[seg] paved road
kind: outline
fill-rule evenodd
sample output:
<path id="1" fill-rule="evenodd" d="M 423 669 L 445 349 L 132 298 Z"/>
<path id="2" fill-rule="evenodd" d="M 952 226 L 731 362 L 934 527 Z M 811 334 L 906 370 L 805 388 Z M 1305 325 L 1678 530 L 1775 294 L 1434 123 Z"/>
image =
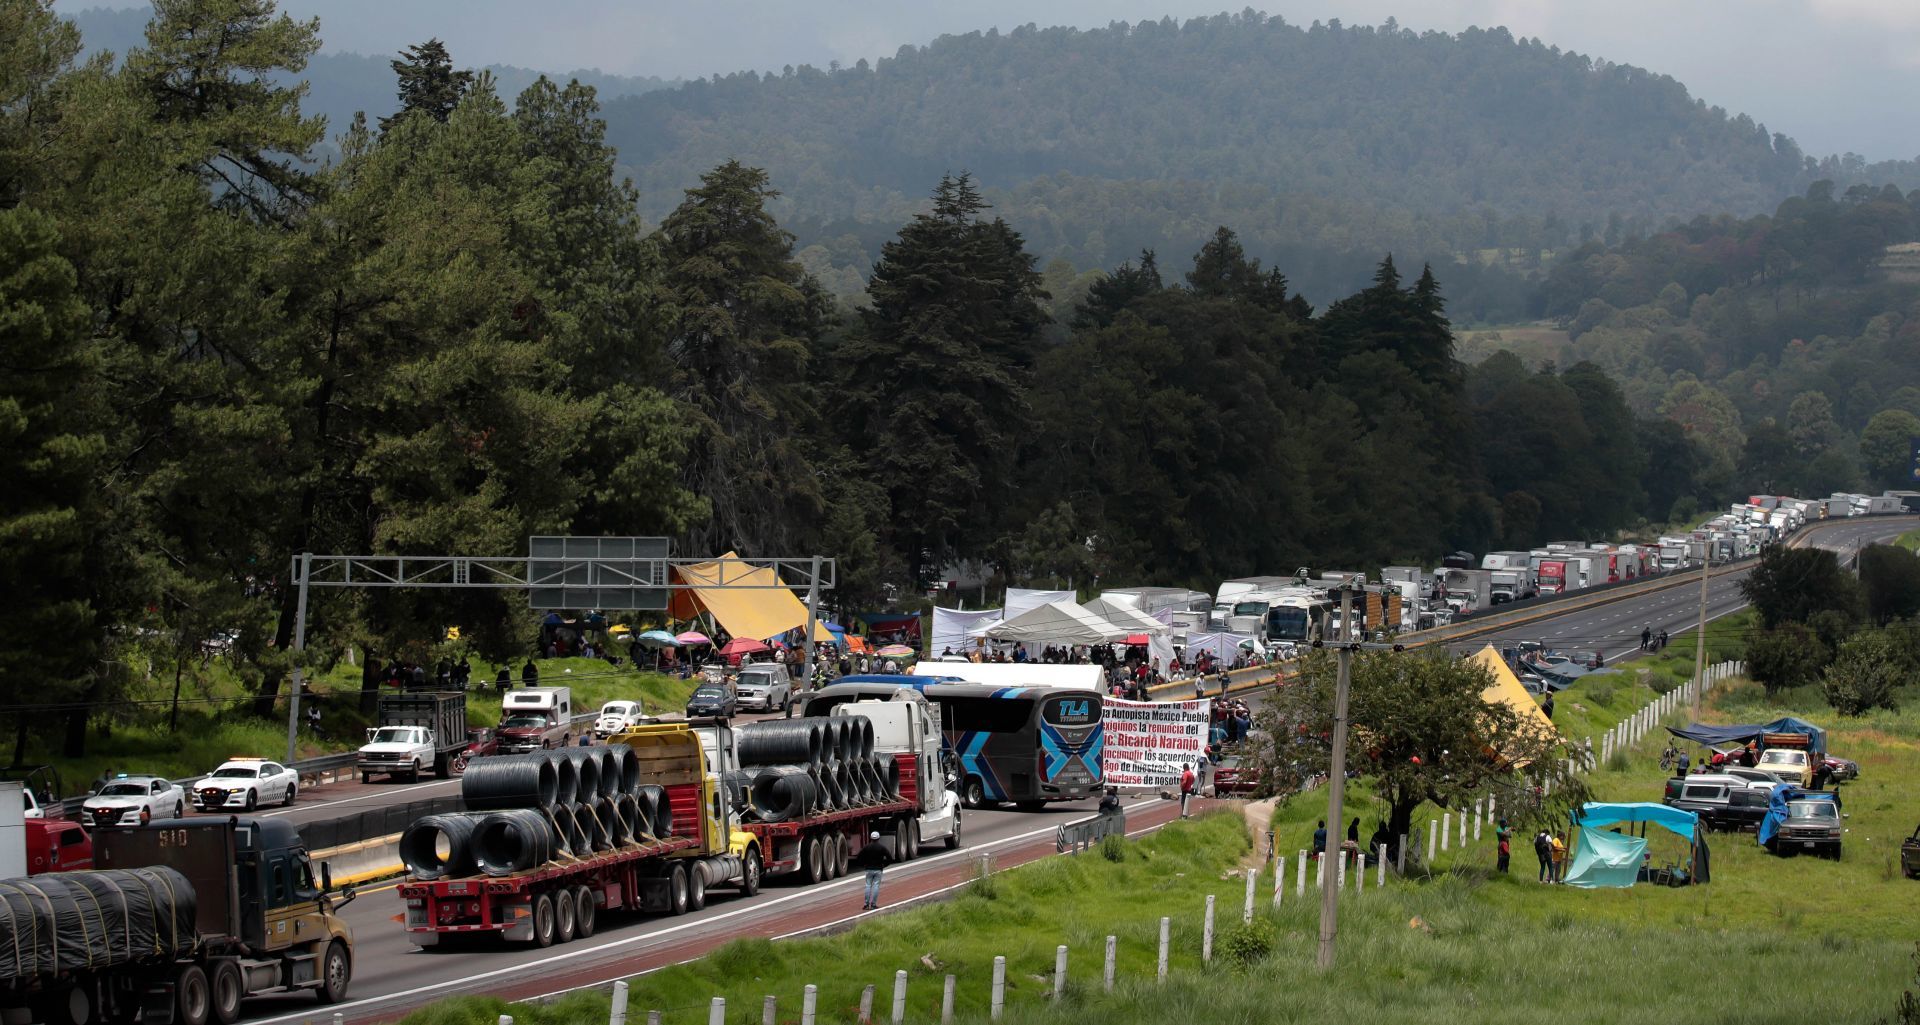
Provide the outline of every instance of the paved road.
<path id="1" fill-rule="evenodd" d="M 250 1001 L 245 1018 L 262 1025 L 327 1022 L 330 1011 L 342 1011 L 349 1023 L 388 1021 L 430 1001 L 458 993 L 487 992 L 519 999 L 626 977 L 643 970 L 696 957 L 720 943 L 745 936 L 777 936 L 858 918 L 862 878 L 857 872 L 835 881 L 804 888 L 773 879 L 758 897 L 744 898 L 729 890 L 714 890 L 707 909 L 680 917 L 608 916 L 591 939 L 545 950 L 489 944 L 462 950 L 421 950 L 408 941 L 395 917 L 402 913 L 401 902 L 390 886 L 366 891 L 343 912 L 356 939 L 356 966 L 349 1003 L 324 1010 L 304 995 Z M 953 852 L 929 847 L 919 860 L 888 870 L 882 902 L 892 907 L 908 896 L 930 896 L 964 882 L 980 854 L 992 852 L 996 867 L 1051 854 L 1057 825 L 1086 817 L 1093 809 L 1090 803 L 1050 806 L 1042 811 L 982 810 L 964 814 L 965 846 Z M 1171 818 L 1177 806 L 1154 797 L 1127 802 L 1130 828 L 1158 824 Z"/>

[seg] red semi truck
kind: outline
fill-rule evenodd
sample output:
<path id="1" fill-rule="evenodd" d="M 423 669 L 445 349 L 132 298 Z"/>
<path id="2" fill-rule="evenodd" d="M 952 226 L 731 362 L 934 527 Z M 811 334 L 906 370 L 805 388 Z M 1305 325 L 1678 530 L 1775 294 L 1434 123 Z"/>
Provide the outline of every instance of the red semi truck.
<path id="1" fill-rule="evenodd" d="M 432 947 L 451 937 L 493 934 L 508 942 L 547 946 L 592 934 L 602 913 L 618 911 L 680 914 L 705 907 L 710 887 L 725 886 L 747 896 L 757 893 L 765 876 L 798 872 L 809 882 L 839 877 L 873 832 L 879 832 L 898 861 L 918 857 L 919 805 L 934 800 L 920 782 L 921 760 L 912 754 L 893 754 L 900 776 L 899 798 L 843 810 L 823 810 L 784 822 L 745 822 L 725 778 L 738 764 L 733 730 L 723 719 L 644 723 L 612 737 L 608 743 L 630 746 L 640 763 L 639 783 L 663 788 L 673 821 L 667 836 L 635 839 L 589 855 L 559 858 L 508 875 L 409 880 L 397 888 L 405 906 L 404 927 L 412 943 Z"/>

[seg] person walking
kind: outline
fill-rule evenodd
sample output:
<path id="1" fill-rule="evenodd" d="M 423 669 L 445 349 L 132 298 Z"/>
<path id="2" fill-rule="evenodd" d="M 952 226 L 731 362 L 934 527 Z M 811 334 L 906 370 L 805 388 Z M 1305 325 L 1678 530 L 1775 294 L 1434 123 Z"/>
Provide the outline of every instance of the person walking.
<path id="1" fill-rule="evenodd" d="M 1552 846 L 1550 835 L 1543 829 L 1537 832 L 1533 840 L 1533 844 L 1539 864 L 1539 869 L 1537 880 L 1542 883 L 1552 882 L 1550 875 L 1551 869 Z"/>
<path id="2" fill-rule="evenodd" d="M 1180 818 L 1189 818 L 1189 802 L 1195 791 L 1197 780 L 1196 769 L 1199 763 L 1183 769 L 1180 781 Z"/>
<path id="3" fill-rule="evenodd" d="M 1567 847 L 1561 835 L 1555 834 L 1550 837 L 1551 855 L 1550 882 L 1557 884 L 1564 881 Z"/>
<path id="4" fill-rule="evenodd" d="M 1511 830 L 1507 820 L 1503 818 L 1498 821 L 1498 826 L 1495 834 L 1497 842 L 1497 871 L 1502 874 L 1509 873 L 1510 856 Z"/>
<path id="5" fill-rule="evenodd" d="M 863 910 L 877 910 L 884 869 L 894 861 L 893 854 L 881 840 L 881 835 L 878 831 L 870 832 L 869 841 L 862 846 L 855 858 L 855 865 L 865 870 L 865 899 Z"/>

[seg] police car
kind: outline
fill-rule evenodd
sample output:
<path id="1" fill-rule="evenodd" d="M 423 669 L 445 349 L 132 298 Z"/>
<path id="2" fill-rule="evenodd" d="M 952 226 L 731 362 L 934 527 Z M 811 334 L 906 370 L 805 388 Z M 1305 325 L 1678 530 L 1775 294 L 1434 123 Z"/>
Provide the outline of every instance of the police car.
<path id="1" fill-rule="evenodd" d="M 289 767 L 257 757 L 236 757 L 221 764 L 195 786 L 194 803 L 203 813 L 233 808 L 251 811 L 262 803 L 293 804 L 297 798 L 298 773 Z"/>
<path id="2" fill-rule="evenodd" d="M 89 827 L 102 827 L 143 825 L 155 819 L 174 818 L 185 814 L 186 796 L 182 788 L 165 779 L 149 775 L 118 774 L 83 802 L 82 822 Z"/>

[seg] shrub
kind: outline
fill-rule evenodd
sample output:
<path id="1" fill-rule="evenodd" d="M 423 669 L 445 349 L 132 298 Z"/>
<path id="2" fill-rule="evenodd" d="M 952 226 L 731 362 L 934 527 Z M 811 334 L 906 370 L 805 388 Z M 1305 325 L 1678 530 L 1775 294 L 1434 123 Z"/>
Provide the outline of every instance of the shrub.
<path id="1" fill-rule="evenodd" d="M 1263 961 L 1271 954 L 1277 939 L 1275 929 L 1271 922 L 1263 918 L 1256 917 L 1252 923 L 1239 923 L 1231 925 L 1222 933 L 1219 943 L 1220 954 L 1229 964 L 1243 968 L 1251 967 Z"/>
<path id="2" fill-rule="evenodd" d="M 1616 694 L 1616 690 L 1612 681 L 1606 680 L 1600 680 L 1592 683 L 1587 686 L 1585 695 L 1588 701 L 1601 706 L 1610 704 Z"/>
<path id="3" fill-rule="evenodd" d="M 1900 660 L 1889 638 L 1881 630 L 1857 635 L 1842 646 L 1839 655 L 1826 671 L 1822 689 L 1830 705 L 1842 715 L 1857 716 L 1876 708 L 1895 709 L 1894 690 L 1898 683 Z"/>
<path id="4" fill-rule="evenodd" d="M 1099 851 L 1102 857 L 1111 862 L 1117 863 L 1124 862 L 1127 857 L 1127 843 L 1122 836 L 1115 834 L 1108 834 L 1099 841 Z"/>
<path id="5" fill-rule="evenodd" d="M 1773 630 L 1757 630 L 1748 643 L 1747 658 L 1749 674 L 1761 683 L 1769 696 L 1814 682 L 1832 660 L 1832 655 L 1826 644 L 1807 627 L 1797 623 L 1785 623 Z"/>

